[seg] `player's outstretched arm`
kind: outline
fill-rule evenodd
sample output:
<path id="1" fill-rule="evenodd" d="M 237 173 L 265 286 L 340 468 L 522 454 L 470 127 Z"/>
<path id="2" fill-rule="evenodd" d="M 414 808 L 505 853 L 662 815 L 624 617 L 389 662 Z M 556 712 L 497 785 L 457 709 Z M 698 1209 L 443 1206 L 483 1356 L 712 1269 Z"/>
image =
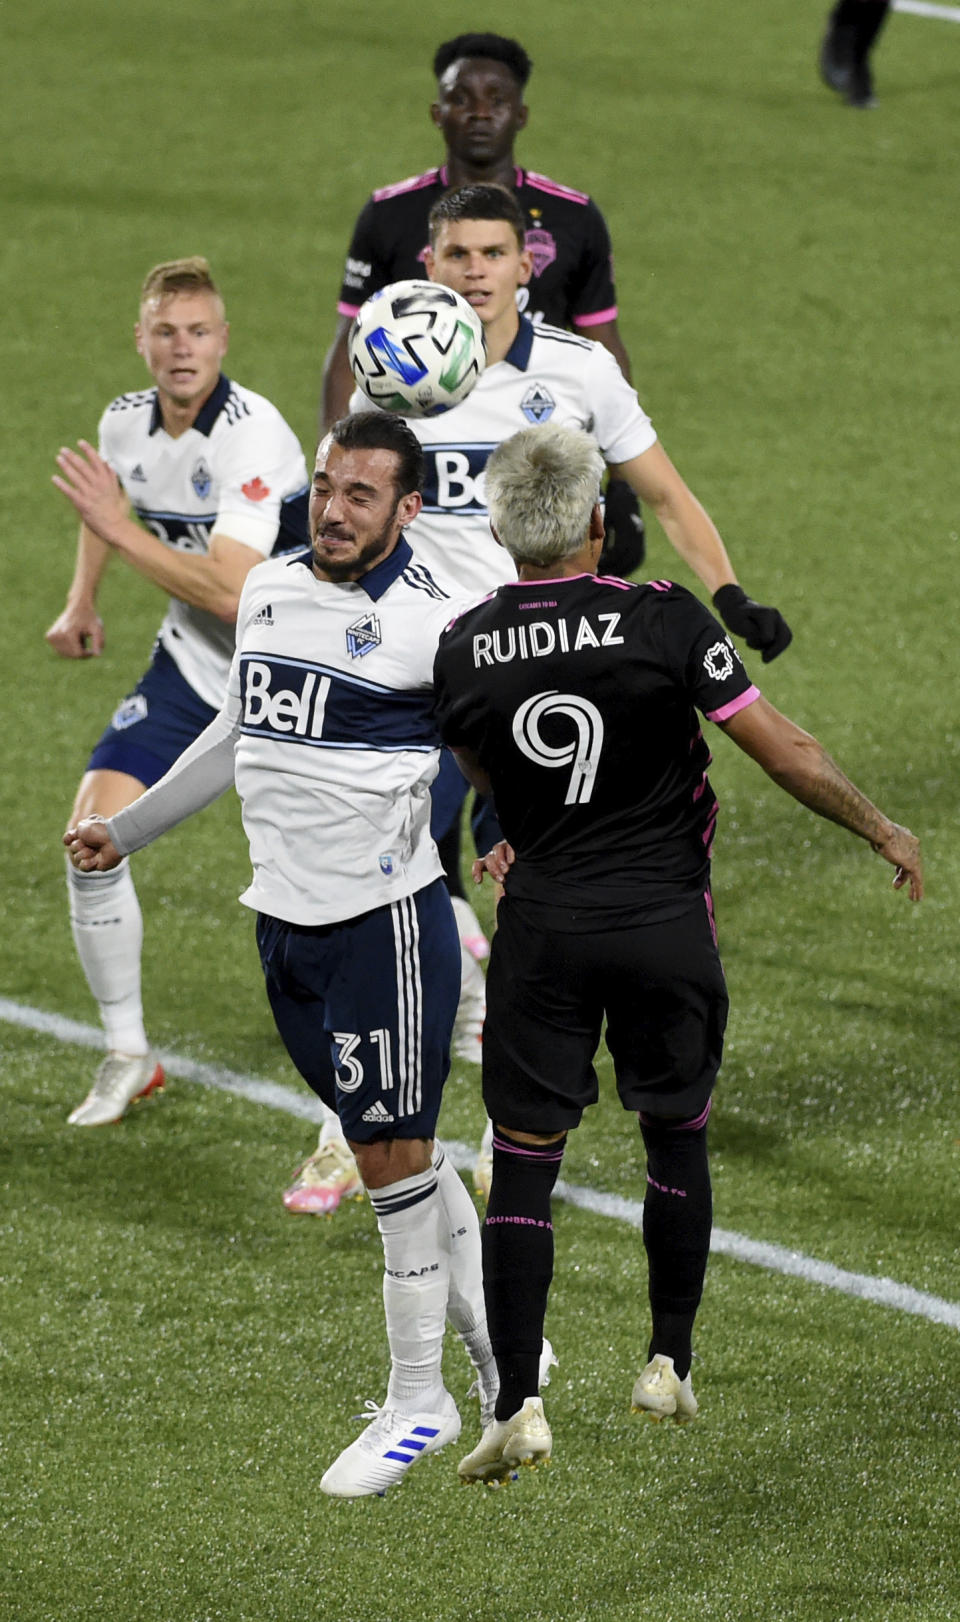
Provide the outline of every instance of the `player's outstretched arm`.
<path id="1" fill-rule="evenodd" d="M 80 524 L 74 573 L 64 609 L 45 634 L 46 641 L 63 658 L 81 659 L 100 656 L 105 646 L 104 626 L 96 606 L 98 589 L 110 556 L 110 549 L 85 523 Z"/>
<path id="2" fill-rule="evenodd" d="M 894 888 L 909 887 L 910 899 L 917 902 L 923 896 L 923 873 L 919 841 L 909 830 L 889 820 L 845 775 L 816 739 L 778 711 L 762 697 L 720 724 L 725 732 L 780 786 L 808 808 L 858 835 L 895 868 Z"/>
<path id="3" fill-rule="evenodd" d="M 180 551 L 164 544 L 130 516 L 128 504 L 115 473 L 90 443 L 80 439 L 76 452 L 63 446 L 56 459 L 61 472 L 51 481 L 75 507 L 85 526 L 140 573 L 171 596 L 209 612 L 229 624 L 235 623 L 240 594 L 247 574 L 263 557 L 253 548 L 215 530 L 206 554 Z"/>
<path id="4" fill-rule="evenodd" d="M 104 818 L 96 815 L 80 820 L 76 827 L 68 828 L 63 836 L 63 842 L 74 866 L 83 871 L 107 871 L 119 865 L 122 858 L 112 841 Z"/>
<path id="5" fill-rule="evenodd" d="M 764 662 L 769 662 L 789 645 L 793 634 L 777 608 L 756 603 L 740 587 L 726 548 L 711 518 L 687 486 L 659 442 L 635 458 L 611 468 L 612 476 L 624 479 L 655 514 L 676 551 L 710 593 L 717 611 L 730 631 L 744 639 L 749 647 L 761 652 Z"/>

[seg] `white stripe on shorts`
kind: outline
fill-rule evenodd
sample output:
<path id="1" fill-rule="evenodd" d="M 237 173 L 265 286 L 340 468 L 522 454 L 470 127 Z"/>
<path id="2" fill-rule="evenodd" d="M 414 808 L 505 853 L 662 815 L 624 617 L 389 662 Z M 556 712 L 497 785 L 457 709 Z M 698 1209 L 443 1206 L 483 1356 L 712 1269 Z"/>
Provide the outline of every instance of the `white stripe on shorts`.
<path id="1" fill-rule="evenodd" d="M 399 1118 L 417 1113 L 422 1108 L 422 990 L 419 961 L 419 924 L 414 897 L 406 897 L 391 905 L 396 952 L 399 1078 L 397 1114 Z"/>

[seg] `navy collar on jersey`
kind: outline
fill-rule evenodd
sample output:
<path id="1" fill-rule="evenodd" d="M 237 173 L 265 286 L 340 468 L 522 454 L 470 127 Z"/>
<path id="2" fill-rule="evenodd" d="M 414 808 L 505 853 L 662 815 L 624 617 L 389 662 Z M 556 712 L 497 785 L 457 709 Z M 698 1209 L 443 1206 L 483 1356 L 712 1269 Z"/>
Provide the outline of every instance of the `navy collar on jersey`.
<path id="1" fill-rule="evenodd" d="M 192 426 L 205 436 L 209 437 L 217 418 L 225 405 L 231 389 L 231 382 L 222 372 L 213 391 L 202 407 Z M 148 432 L 151 436 L 164 427 L 161 413 L 158 394 L 155 392 L 150 424 Z"/>
<path id="2" fill-rule="evenodd" d="M 412 548 L 402 535 L 397 545 L 391 553 L 356 581 L 349 583 L 360 586 L 367 594 L 373 602 L 377 602 L 413 560 Z M 311 549 L 291 560 L 302 563 L 312 571 L 313 554 Z"/>
<path id="3" fill-rule="evenodd" d="M 526 315 L 520 315 L 518 332 L 504 359 L 517 369 L 524 372 L 528 369 L 532 350 L 535 332 L 534 325 Z"/>

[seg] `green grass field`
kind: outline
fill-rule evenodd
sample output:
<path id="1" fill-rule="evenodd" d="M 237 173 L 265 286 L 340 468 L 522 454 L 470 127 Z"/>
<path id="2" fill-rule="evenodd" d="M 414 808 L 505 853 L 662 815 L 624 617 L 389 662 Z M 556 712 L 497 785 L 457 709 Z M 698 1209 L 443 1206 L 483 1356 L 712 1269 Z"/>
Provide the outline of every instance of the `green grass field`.
<path id="1" fill-rule="evenodd" d="M 24 1009 L 94 1023 L 67 928 L 58 835 L 92 740 L 143 666 L 161 613 L 157 593 L 117 566 L 104 591 L 108 649 L 100 662 L 58 663 L 43 642 L 72 572 L 74 524 L 49 479 L 58 445 L 92 434 L 105 401 L 144 379 L 131 342 L 137 288 L 148 265 L 178 253 L 206 252 L 224 288 L 234 328 L 229 371 L 276 401 L 308 446 L 349 227 L 368 190 L 436 161 L 428 61 L 440 39 L 474 26 L 519 34 L 535 59 L 523 161 L 596 195 L 614 233 L 623 330 L 641 394 L 671 455 L 719 523 L 747 589 L 784 609 L 796 634 L 788 654 L 754 672 L 769 699 L 819 735 L 863 789 L 924 839 L 930 894 L 912 909 L 865 846 L 800 810 L 720 737 L 712 775 L 722 803 L 714 887 L 733 1010 L 712 1135 L 717 1228 L 949 1303 L 950 1323 L 722 1253 L 712 1260 L 693 1369 L 703 1417 L 687 1429 L 641 1424 L 628 1407 L 647 1337 L 643 1245 L 631 1223 L 564 1203 L 548 1329 L 562 1359 L 547 1397 L 556 1458 L 500 1493 L 459 1488 L 450 1448 L 382 1500 L 334 1504 L 317 1491 L 324 1467 L 354 1433 L 350 1416 L 384 1389 L 379 1240 L 365 1202 L 322 1222 L 287 1217 L 278 1196 L 313 1129 L 291 1115 L 174 1077 L 165 1097 L 103 1133 L 65 1128 L 96 1058 L 88 1048 L 0 1020 L 3 1535 L 0 1622 L 309 1622 L 941 1622 L 960 1617 L 958 1125 L 956 585 L 958 549 L 954 443 L 960 396 L 954 341 L 958 26 L 894 14 L 877 55 L 878 110 L 852 113 L 819 85 L 813 64 L 827 0 L 780 7 L 649 0 L 588 13 L 568 1 L 470 9 L 225 0 L 215 6 L 36 2 L 5 14 L 2 284 L 4 715 L 1 995 Z M 227 799 L 136 859 L 147 929 L 145 996 L 153 1039 L 189 1058 L 298 1088 L 270 1023 L 241 891 L 247 863 L 235 804 Z M 642 1145 L 607 1089 L 568 1151 L 563 1175 L 579 1189 L 642 1198 Z M 440 1123 L 447 1138 L 473 1144 L 483 1124 L 478 1075 L 459 1068 Z M 652 536 L 649 572 L 685 576 L 662 536 Z M 469 1374 L 451 1344 L 448 1382 L 463 1400 Z M 463 1401 L 465 1442 L 478 1434 L 475 1406 Z"/>

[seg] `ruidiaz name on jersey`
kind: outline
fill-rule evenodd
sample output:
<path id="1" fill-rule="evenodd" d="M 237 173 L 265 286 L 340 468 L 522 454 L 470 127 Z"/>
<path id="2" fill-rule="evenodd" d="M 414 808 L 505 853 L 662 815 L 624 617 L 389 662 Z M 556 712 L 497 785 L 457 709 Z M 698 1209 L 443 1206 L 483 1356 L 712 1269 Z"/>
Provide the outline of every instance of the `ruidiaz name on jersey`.
<path id="1" fill-rule="evenodd" d="M 474 667 L 527 659 L 545 658 L 557 651 L 565 653 L 623 644 L 625 638 L 617 632 L 622 618 L 621 613 L 598 613 L 594 618 L 581 614 L 578 622 L 568 623 L 567 618 L 561 617 L 553 624 L 547 621 L 533 621 L 477 634 L 473 638 Z"/>
<path id="2" fill-rule="evenodd" d="M 483 473 L 492 450 L 519 429 L 549 421 L 590 431 L 608 463 L 619 464 L 640 455 L 656 442 L 655 430 L 612 355 L 601 345 L 556 328 L 536 325 L 521 317 L 519 332 L 505 359 L 488 367 L 469 396 L 457 406 L 435 418 L 406 419 L 423 446 L 426 466 L 423 511 L 405 531 L 415 553 L 437 579 L 481 594 L 517 577 L 513 561 L 492 535 L 484 496 Z M 350 411 L 369 409 L 369 403 L 358 390 L 351 399 Z"/>
<path id="3" fill-rule="evenodd" d="M 507 584 L 459 617 L 442 636 L 435 664 L 436 714 L 445 743 L 470 750 L 490 777 L 502 831 L 517 854 L 506 885 L 507 893 L 566 908 L 570 917 L 675 904 L 704 893 L 718 806 L 706 774 L 710 755 L 695 711 L 721 723 L 759 696 L 725 630 L 692 593 L 665 580 L 641 585 L 586 575 L 549 580 Z"/>

